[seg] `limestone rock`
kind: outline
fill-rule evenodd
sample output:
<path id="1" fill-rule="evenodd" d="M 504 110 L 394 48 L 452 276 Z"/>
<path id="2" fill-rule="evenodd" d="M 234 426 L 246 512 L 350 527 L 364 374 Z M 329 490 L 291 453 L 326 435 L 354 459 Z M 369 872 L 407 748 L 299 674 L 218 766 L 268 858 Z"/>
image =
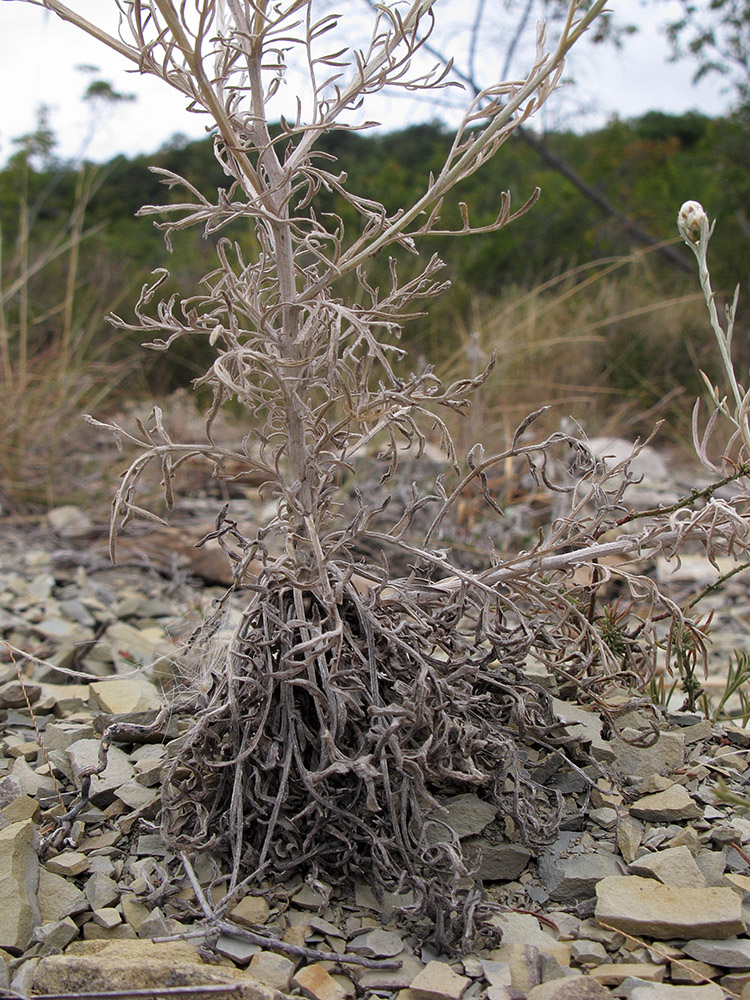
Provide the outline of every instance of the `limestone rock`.
<path id="1" fill-rule="evenodd" d="M 314 963 L 304 967 L 297 972 L 292 983 L 307 997 L 311 1000 L 344 1000 L 345 993 L 341 986 L 327 971 L 321 963 Z"/>
<path id="2" fill-rule="evenodd" d="M 117 884 L 111 877 L 103 873 L 93 873 L 85 885 L 85 894 L 92 910 L 109 907 L 117 903 L 119 896 Z"/>
<path id="3" fill-rule="evenodd" d="M 636 876 L 606 877 L 596 887 L 596 918 L 599 922 L 638 936 L 646 935 L 657 939 L 705 937 L 713 939 L 730 937 L 743 931 L 741 900 L 731 888 L 675 888 Z"/>
<path id="4" fill-rule="evenodd" d="M 695 819 L 701 817 L 701 811 L 688 792 L 682 785 L 675 784 L 664 791 L 646 795 L 635 801 L 630 808 L 631 814 L 635 817 L 653 822 L 669 823 L 674 821 Z"/>
<path id="5" fill-rule="evenodd" d="M 684 737 L 679 733 L 662 732 L 654 745 L 646 748 L 631 745 L 621 738 L 615 738 L 610 744 L 615 760 L 613 767 L 619 774 L 638 777 L 645 779 L 654 774 L 669 770 L 682 764 L 684 753 Z"/>
<path id="6" fill-rule="evenodd" d="M 490 917 L 490 923 L 502 930 L 502 945 L 515 944 L 530 945 L 536 947 L 540 953 L 552 955 L 563 965 L 568 965 L 570 961 L 571 946 L 569 942 L 559 941 L 540 926 L 539 922 L 536 917 L 530 914 L 509 912 Z M 490 958 L 505 961 L 498 953 L 502 947 L 490 953 Z"/>
<path id="7" fill-rule="evenodd" d="M 90 517 L 79 508 L 72 505 L 65 505 L 51 509 L 47 515 L 47 521 L 51 529 L 62 538 L 71 539 L 79 538 L 88 534 L 94 529 L 94 525 Z"/>
<path id="8" fill-rule="evenodd" d="M 349 951 L 366 957 L 385 958 L 395 957 L 404 951 L 404 942 L 397 933 L 376 928 L 368 931 L 351 940 L 348 946 Z"/>
<path id="9" fill-rule="evenodd" d="M 276 993 L 239 970 L 226 966 L 209 965 L 201 962 L 196 947 L 186 942 L 177 941 L 159 944 L 141 939 L 74 941 L 65 954 L 43 958 L 37 966 L 33 981 L 34 992 L 41 993 L 107 992 L 143 990 L 158 991 L 160 987 L 211 985 L 240 985 L 241 989 L 232 994 L 233 1000 L 274 1000 Z"/>
<path id="10" fill-rule="evenodd" d="M 271 952 L 261 951 L 252 956 L 248 971 L 260 982 L 272 988 L 285 992 L 289 992 L 296 966 L 294 962 L 285 956 Z"/>
<path id="11" fill-rule="evenodd" d="M 598 942 L 584 939 L 580 939 L 571 943 L 571 958 L 580 965 L 600 965 L 608 961 L 608 955 L 603 945 Z"/>
<path id="12" fill-rule="evenodd" d="M 627 863 L 631 863 L 635 858 L 643 836 L 644 827 L 634 816 L 625 815 L 620 817 L 617 827 L 616 839 L 618 848 L 623 858 Z"/>
<path id="13" fill-rule="evenodd" d="M 419 972 L 410 985 L 410 989 L 415 1000 L 459 1000 L 472 981 L 467 977 L 459 975 L 446 963 L 438 961 L 431 961 Z"/>
<path id="14" fill-rule="evenodd" d="M 103 773 L 92 776 L 90 788 L 90 799 L 96 805 L 105 806 L 113 801 L 117 789 L 134 777 L 134 769 L 126 754 L 116 746 L 111 746 L 107 754 L 107 764 Z M 65 751 L 73 766 L 76 782 L 80 785 L 80 775 L 83 770 L 98 763 L 99 757 L 100 741 L 83 739 L 75 742 Z"/>
<path id="15" fill-rule="evenodd" d="M 511 979 L 511 984 L 515 989 L 527 992 L 534 986 L 539 985 L 541 981 L 541 970 L 540 953 L 537 947 L 518 942 L 513 942 L 501 945 L 489 954 L 492 959 L 500 963 L 507 963 L 510 969 Z"/>
<path id="16" fill-rule="evenodd" d="M 483 881 L 511 881 L 516 879 L 526 867 L 531 857 L 531 852 L 519 844 L 509 843 L 494 844 L 482 837 L 472 837 L 465 840 L 462 845 L 465 858 L 471 867 L 476 869 L 476 876 Z"/>
<path id="17" fill-rule="evenodd" d="M 106 680 L 91 684 L 92 693 L 102 711 L 112 714 L 125 714 L 158 710 L 162 707 L 162 699 L 156 686 L 140 675 L 129 678 Z"/>
<path id="18" fill-rule="evenodd" d="M 582 975 L 546 982 L 534 987 L 526 993 L 527 1000 L 605 1000 L 610 996 L 610 992 L 594 979 Z"/>
<path id="19" fill-rule="evenodd" d="M 497 808 L 490 803 L 483 801 L 475 793 L 463 793 L 441 801 L 440 804 L 448 811 L 444 813 L 432 812 L 429 817 L 430 825 L 427 830 L 426 837 L 429 844 L 443 843 L 450 838 L 446 831 L 446 827 L 454 833 L 458 839 L 479 834 L 496 818 Z"/>
<path id="20" fill-rule="evenodd" d="M 38 895 L 41 922 L 45 924 L 54 922 L 87 909 L 89 905 L 83 891 L 68 879 L 51 872 L 45 867 L 39 868 Z"/>
<path id="21" fill-rule="evenodd" d="M 270 913 L 269 904 L 263 896 L 247 895 L 228 913 L 230 919 L 241 926 L 250 929 L 267 921 Z"/>
<path id="22" fill-rule="evenodd" d="M 566 725 L 571 734 L 584 740 L 590 741 L 593 755 L 598 760 L 605 762 L 611 762 L 615 760 L 617 751 L 613 742 L 608 742 L 602 738 L 603 719 L 597 714 L 586 710 L 577 705 L 571 704 L 555 697 L 551 698 L 553 711 Z"/>
<path id="23" fill-rule="evenodd" d="M 675 887 L 684 886 L 698 887 L 705 884 L 705 879 L 687 846 L 679 846 L 645 855 L 630 864 L 629 868 L 633 874 L 654 877 L 664 884 Z"/>
<path id="24" fill-rule="evenodd" d="M 729 937 L 723 940 L 705 940 L 697 938 L 690 941 L 683 947 L 683 951 L 691 957 L 710 964 L 733 969 L 750 969 L 750 938 Z"/>
<path id="25" fill-rule="evenodd" d="M 0 909 L 0 948 L 23 951 L 29 946 L 34 929 L 40 922 L 37 894 L 39 868 L 34 824 L 30 819 L 22 822 L 12 824 L 0 831 L 0 898 L 2 902 Z"/>
<path id="26" fill-rule="evenodd" d="M 600 965 L 591 970 L 590 976 L 602 984 L 613 985 L 619 985 L 627 979 L 632 978 L 644 981 L 661 983 L 665 975 L 665 966 L 651 963 L 632 963 L 608 963 Z"/>
<path id="27" fill-rule="evenodd" d="M 672 986 L 663 984 L 655 985 L 638 986 L 629 993 L 629 1000 L 724 1000 L 725 994 L 724 990 L 716 984 L 711 983 L 700 986 Z"/>
<path id="28" fill-rule="evenodd" d="M 65 877 L 71 877 L 87 871 L 89 862 L 86 856 L 80 852 L 69 851 L 51 858 L 47 859 L 45 866 L 47 871 L 53 874 Z"/>
<path id="29" fill-rule="evenodd" d="M 539 874 L 552 899 L 566 903 L 576 902 L 594 896 L 597 884 L 601 879 L 622 874 L 622 869 L 616 858 L 612 854 L 604 853 L 580 854 L 562 858 L 550 852 L 546 852 L 539 861 Z"/>
<path id="30" fill-rule="evenodd" d="M 353 966 L 351 972 L 356 978 L 362 992 L 385 990 L 389 991 L 407 988 L 418 974 L 424 967 L 423 963 L 412 954 L 405 952 L 398 956 L 402 967 L 396 970 L 378 969 L 368 969 L 363 967 Z"/>

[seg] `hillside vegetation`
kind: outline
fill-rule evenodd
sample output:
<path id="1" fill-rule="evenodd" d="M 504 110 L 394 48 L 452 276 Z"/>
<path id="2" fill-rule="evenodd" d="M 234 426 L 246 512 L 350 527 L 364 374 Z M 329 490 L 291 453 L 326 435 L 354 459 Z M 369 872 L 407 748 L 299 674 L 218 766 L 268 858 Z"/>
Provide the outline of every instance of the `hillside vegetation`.
<path id="1" fill-rule="evenodd" d="M 459 189 L 475 226 L 493 222 L 499 209 L 501 191 L 508 190 L 517 209 L 540 187 L 542 203 L 504 231 L 471 238 L 426 238 L 419 247 L 421 255 L 440 254 L 452 285 L 426 318 L 413 320 L 404 331 L 416 357 L 421 354 L 456 375 L 468 374 L 496 349 L 501 364 L 482 395 L 481 426 L 504 425 L 539 404 L 555 402 L 582 422 L 592 433 L 608 427 L 641 434 L 659 415 L 672 415 L 671 438 L 684 434 L 684 417 L 700 387 L 694 368 L 711 352 L 696 278 L 641 246 L 517 139 Z M 29 461 L 41 437 L 31 418 L 48 398 L 51 373 L 58 389 L 54 425 L 58 429 L 87 409 L 117 405 L 122 393 L 158 395 L 186 384 L 202 367 L 204 345 L 195 341 L 166 355 L 145 352 L 125 334 L 113 332 L 103 318 L 110 309 L 124 315 L 153 268 L 164 264 L 163 235 L 136 212 L 144 204 L 164 204 L 179 199 L 148 166 L 179 172 L 203 191 L 228 186 L 208 139 L 189 143 L 176 137 L 155 154 L 78 167 L 55 161 L 52 146 L 28 139 L 0 173 L 0 225 L 2 229 L 2 284 L 0 288 L 0 359 L 4 395 L 13 402 L 2 419 L 4 477 L 16 494 L 28 494 L 28 483 L 47 477 L 46 498 L 53 502 L 49 474 Z M 712 245 L 716 286 L 726 295 L 750 267 L 749 177 L 750 131 L 742 121 L 652 113 L 630 122 L 617 121 L 589 135 L 547 134 L 548 147 L 571 164 L 583 179 L 659 240 L 673 241 L 675 212 L 685 199 L 699 199 L 721 223 Z M 431 170 L 443 161 L 449 135 L 436 123 L 384 134 L 336 133 L 328 136 L 323 151 L 336 157 L 355 189 L 395 210 L 425 187 Z M 215 260 L 213 237 L 174 233 L 169 285 L 188 292 Z M 320 192 L 317 210 L 339 214 L 353 237 L 357 222 L 350 207 L 333 192 Z M 242 222 L 223 232 L 240 242 L 249 257 L 256 249 L 250 227 Z M 443 206 L 444 229 L 462 227 L 457 202 Z M 369 275 L 372 283 L 388 284 L 388 261 L 383 258 Z M 747 369 L 750 353 L 738 337 L 739 370 Z M 405 250 L 399 269 L 405 277 L 412 262 Z M 356 294 L 353 281 L 341 294 Z"/>

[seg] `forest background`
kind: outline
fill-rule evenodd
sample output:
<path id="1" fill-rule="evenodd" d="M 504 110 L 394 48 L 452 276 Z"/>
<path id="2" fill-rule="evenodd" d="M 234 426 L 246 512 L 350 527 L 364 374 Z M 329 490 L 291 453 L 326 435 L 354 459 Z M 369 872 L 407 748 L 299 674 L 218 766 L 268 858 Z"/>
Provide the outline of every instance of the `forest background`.
<path id="1" fill-rule="evenodd" d="M 553 403 L 548 419 L 554 425 L 572 415 L 591 434 L 645 435 L 663 418 L 662 442 L 688 448 L 690 403 L 702 390 L 697 368 L 712 373 L 715 363 L 698 282 L 686 251 L 673 236 L 676 211 L 685 200 L 697 198 L 720 223 L 712 243 L 714 282 L 721 296 L 730 297 L 737 280 L 746 285 L 750 261 L 750 123 L 745 92 L 739 87 L 735 112 L 721 118 L 655 111 L 588 132 L 554 131 L 544 134 L 545 149 L 631 224 L 622 224 L 518 138 L 458 191 L 476 226 L 494 222 L 499 192 L 508 189 L 517 207 L 541 187 L 541 203 L 507 229 L 476 235 L 469 241 L 428 238 L 419 246 L 422 257 L 437 253 L 446 261 L 451 287 L 425 316 L 408 324 L 404 334 L 411 359 L 428 358 L 445 378 L 475 375 L 495 350 L 499 362 L 465 428 L 466 443 L 514 425 L 531 409 Z M 0 392 L 0 505 L 3 513 L 22 513 L 82 499 L 75 469 L 64 456 L 83 450 L 94 432 L 81 424 L 83 411 L 106 417 L 134 399 L 155 400 L 186 386 L 206 366 L 203 343 L 182 341 L 167 355 L 150 352 L 106 323 L 107 313 L 127 309 L 152 270 L 164 262 L 162 233 L 136 214 L 143 204 L 165 204 L 178 198 L 150 167 L 181 173 L 201 192 L 227 186 L 208 139 L 192 141 L 176 136 L 152 155 L 117 157 L 104 164 L 58 160 L 54 132 L 42 108 L 35 130 L 15 141 L 15 151 L 0 172 Z M 437 120 L 391 132 L 346 132 L 329 135 L 321 148 L 336 156 L 355 187 L 393 210 L 414 198 L 445 154 L 450 134 Z M 215 258 L 214 239 L 190 231 L 174 234 L 169 283 L 175 290 L 193 288 Z M 740 372 L 750 364 L 745 315 L 738 316 L 735 352 Z M 320 205 L 350 222 L 350 207 L 333 192 Z M 246 229 L 221 234 L 239 239 L 249 257 L 257 250 Z M 115 102 L 120 96 L 97 80 L 89 96 Z M 443 212 L 447 229 L 461 226 L 455 202 Z M 404 278 L 419 265 L 405 250 L 398 269 Z M 388 283 L 387 260 L 375 278 Z M 634 231 L 652 235 L 651 245 Z"/>

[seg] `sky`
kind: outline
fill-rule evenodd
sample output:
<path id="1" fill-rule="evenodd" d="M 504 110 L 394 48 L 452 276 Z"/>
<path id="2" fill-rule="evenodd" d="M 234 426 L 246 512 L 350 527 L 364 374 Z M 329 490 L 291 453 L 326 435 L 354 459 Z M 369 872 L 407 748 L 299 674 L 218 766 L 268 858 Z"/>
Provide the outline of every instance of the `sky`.
<path id="1" fill-rule="evenodd" d="M 130 72 L 127 61 L 49 12 L 20 0 L 0 0 L 0 95 L 0 164 L 14 151 L 13 138 L 33 130 L 39 105 L 50 107 L 50 121 L 58 137 L 58 155 L 66 159 L 106 160 L 119 153 L 129 155 L 154 151 L 177 132 L 196 138 L 206 134 L 203 120 L 185 110 L 186 100 L 158 79 Z M 568 73 L 576 82 L 554 94 L 534 126 L 540 129 L 565 128 L 580 131 L 598 127 L 615 115 L 625 119 L 653 110 L 677 113 L 693 109 L 712 115 L 726 112 L 731 99 L 717 79 L 706 79 L 697 87 L 691 81 L 694 67 L 685 62 L 670 64 L 668 44 L 660 28 L 678 9 L 678 4 L 661 0 L 612 0 L 610 7 L 622 20 L 639 25 L 638 33 L 626 41 L 622 50 L 582 44 L 569 60 Z M 456 117 L 449 108 L 422 100 L 396 98 L 380 99 L 368 113 L 392 128 L 438 118 Z M 490 0 L 488 22 L 482 40 L 482 54 L 478 66 L 483 82 L 489 82 L 502 61 L 498 39 L 504 36 L 499 14 L 505 10 L 499 0 Z M 81 98 L 91 79 L 105 79 L 119 92 L 136 94 L 136 100 L 94 115 Z M 115 0 L 68 0 L 68 5 L 103 26 L 113 27 Z M 465 0 L 437 0 L 436 11 L 447 16 L 447 37 L 461 39 L 458 19 L 466 8 Z M 294 73 L 290 73 L 285 100 L 294 98 Z M 357 7 L 361 17 L 366 17 L 365 7 L 347 0 L 347 12 Z M 520 46 L 518 68 L 527 53 Z M 82 71 L 80 66 L 98 67 L 98 72 Z"/>

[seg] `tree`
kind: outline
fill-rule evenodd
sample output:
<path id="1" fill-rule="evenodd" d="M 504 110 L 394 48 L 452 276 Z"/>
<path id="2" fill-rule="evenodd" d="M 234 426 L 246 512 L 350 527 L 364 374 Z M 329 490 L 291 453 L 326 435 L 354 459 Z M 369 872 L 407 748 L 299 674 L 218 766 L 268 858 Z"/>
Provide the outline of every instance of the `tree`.
<path id="1" fill-rule="evenodd" d="M 750 97 L 750 2 L 746 0 L 678 0 L 682 15 L 668 24 L 667 31 L 673 53 L 673 59 L 689 58 L 696 63 L 695 82 L 710 74 L 718 74 L 735 90 L 739 103 L 744 104 Z"/>

